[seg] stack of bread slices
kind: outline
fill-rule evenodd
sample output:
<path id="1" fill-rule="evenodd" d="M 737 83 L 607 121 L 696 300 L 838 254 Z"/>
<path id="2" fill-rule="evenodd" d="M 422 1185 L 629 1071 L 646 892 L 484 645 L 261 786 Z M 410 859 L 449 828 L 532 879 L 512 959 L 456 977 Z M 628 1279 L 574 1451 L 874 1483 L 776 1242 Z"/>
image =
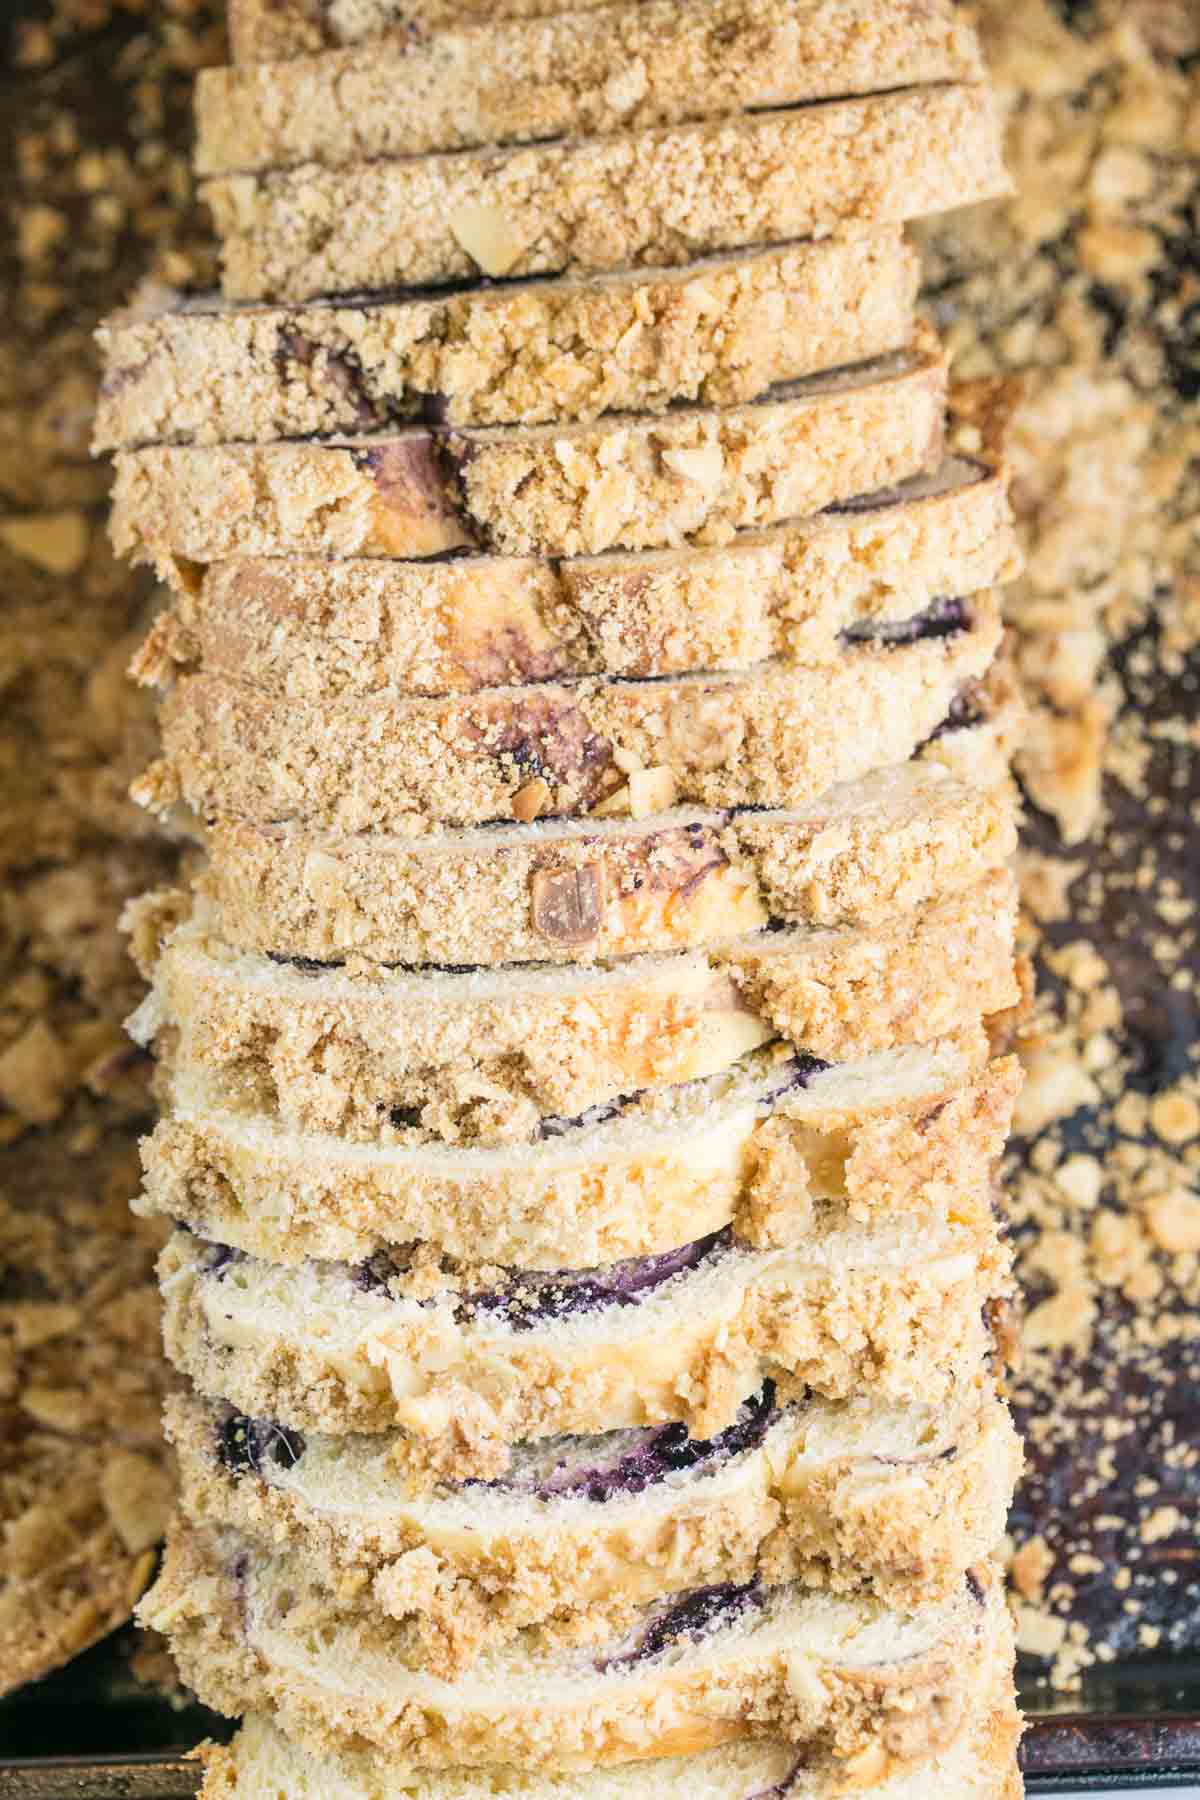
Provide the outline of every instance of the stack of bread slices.
<path id="1" fill-rule="evenodd" d="M 404 0 L 233 0 L 234 66 L 201 76 L 197 160 L 224 247 L 224 299 L 142 307 L 109 322 L 97 442 L 116 451 L 115 541 L 174 591 L 137 665 L 162 691 L 162 756 L 137 784 L 144 803 L 191 825 L 203 848 L 193 891 L 148 895 L 130 923 L 153 986 L 131 1029 L 157 1059 L 162 1120 L 146 1144 L 143 1209 L 177 1224 L 161 1264 L 167 1351 L 187 1380 L 166 1421 L 182 1467 L 182 1510 L 145 1612 L 204 1701 L 248 1723 L 208 1764 L 209 1796 L 565 1800 L 1004 1797 L 1019 1793 L 1009 1625 L 993 1565 L 1019 1457 L 1000 1382 L 1011 1276 L 994 1181 L 1018 1081 L 1004 1022 L 1015 1006 L 1012 745 L 1020 711 L 1001 657 L 997 589 L 1017 565 L 1002 469 L 943 457 L 946 360 L 914 311 L 918 272 L 904 222 L 1005 191 L 995 116 L 972 32 L 950 0 Z"/>

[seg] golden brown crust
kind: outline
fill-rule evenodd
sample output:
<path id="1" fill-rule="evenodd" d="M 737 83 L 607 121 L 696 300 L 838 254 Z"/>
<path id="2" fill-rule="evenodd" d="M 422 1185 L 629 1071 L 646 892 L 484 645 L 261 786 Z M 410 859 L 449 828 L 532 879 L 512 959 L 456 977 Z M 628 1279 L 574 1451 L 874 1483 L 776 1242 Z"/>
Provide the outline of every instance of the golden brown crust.
<path id="1" fill-rule="evenodd" d="M 207 1701 L 229 1712 L 275 1707 L 288 1733 L 316 1754 L 373 1745 L 415 1768 L 473 1767 L 502 1760 L 533 1770 L 580 1770 L 697 1751 L 748 1736 L 776 1737 L 847 1759 L 870 1749 L 897 1763 L 922 1762 L 953 1742 L 966 1720 L 1004 1606 L 993 1576 L 982 1607 L 965 1591 L 947 1606 L 925 1606 L 908 1621 L 869 1604 L 777 1589 L 754 1616 L 639 1666 L 597 1672 L 603 1641 L 591 1655 L 540 1649 L 532 1632 L 517 1649 L 492 1657 L 485 1677 L 451 1686 L 411 1670 L 412 1634 L 400 1625 L 356 1620 L 285 1561 L 254 1558 L 236 1577 L 237 1537 L 218 1538 L 178 1524 L 161 1578 L 142 1609 L 148 1621 L 169 1620 L 184 1674 Z M 286 1584 L 293 1604 L 285 1619 L 277 1606 Z M 360 1679 L 364 1663 L 378 1674 L 375 1683 Z"/>
<path id="2" fill-rule="evenodd" d="M 771 1586 L 792 1579 L 840 1593 L 868 1587 L 890 1605 L 906 1608 L 954 1596 L 968 1567 L 989 1553 L 1000 1536 L 1020 1461 L 1019 1443 L 1003 1403 L 985 1394 L 979 1404 L 933 1423 L 928 1408 L 887 1415 L 882 1425 L 870 1401 L 831 1406 L 809 1401 L 771 1427 L 764 1445 L 684 1485 L 663 1481 L 634 1499 L 594 1504 L 481 1497 L 473 1517 L 444 1489 L 433 1496 L 399 1494 L 404 1440 L 310 1440 L 294 1477 L 273 1465 L 232 1475 L 220 1460 L 216 1444 L 227 1415 L 220 1406 L 184 1396 L 169 1403 L 166 1426 L 180 1462 L 183 1508 L 198 1525 L 233 1527 L 257 1543 L 287 1551 L 348 1604 L 380 1608 L 393 1618 L 422 1614 L 430 1662 L 460 1670 L 485 1648 L 506 1642 L 528 1625 L 581 1612 L 602 1613 L 692 1586 L 758 1577 Z M 322 1502 L 339 1481 L 359 1502 L 336 1510 Z"/>
<path id="3" fill-rule="evenodd" d="M 918 348 L 864 366 L 787 385 L 748 406 L 726 410 L 685 407 L 662 417 L 609 417 L 587 424 L 440 431 L 411 427 L 395 434 L 331 443 L 151 447 L 117 454 L 111 531 L 119 552 L 170 569 L 243 555 L 303 554 L 421 558 L 482 544 L 513 554 L 588 555 L 621 545 L 637 548 L 728 540 L 737 530 L 775 524 L 933 468 L 940 462 L 945 394 L 945 360 L 923 334 Z"/>
<path id="4" fill-rule="evenodd" d="M 947 81 L 979 81 L 983 72 L 977 40 L 948 0 L 899 0 L 886 8 L 865 0 L 647 0 L 641 5 L 529 20 L 492 20 L 442 29 L 433 40 L 416 35 L 280 65 L 200 70 L 196 88 L 196 170 L 202 176 L 318 162 L 333 165 L 375 157 L 592 135 Z"/>
<path id="5" fill-rule="evenodd" d="M 162 707 L 163 752 L 131 790 L 150 809 L 165 813 L 182 797 L 204 820 L 226 815 L 268 825 L 286 822 L 339 836 L 369 830 L 414 837 L 435 829 L 561 817 L 653 815 L 675 806 L 804 808 L 836 786 L 909 759 L 942 725 L 962 689 L 986 673 L 1001 637 L 996 598 L 988 593 L 972 599 L 970 628 L 907 646 L 855 646 L 834 666 L 818 670 L 773 663 L 756 670 L 646 682 L 589 681 L 485 690 L 473 696 L 425 700 L 381 694 L 317 704 L 273 698 L 226 676 L 182 677 Z"/>
<path id="6" fill-rule="evenodd" d="M 221 817 L 206 834 L 207 864 L 201 885 L 226 940 L 236 947 L 330 962 L 352 955 L 391 964 L 492 965 L 519 962 L 584 962 L 631 954 L 696 947 L 730 939 L 770 921 L 829 925 L 875 923 L 969 886 L 1016 851 L 1015 806 L 1010 789 L 974 790 L 925 758 L 829 791 L 820 803 L 799 811 L 736 813 L 675 812 L 643 821 L 615 819 L 401 838 L 372 835 L 326 836 Z"/>
<path id="7" fill-rule="evenodd" d="M 224 291 L 229 299 L 303 300 L 321 294 L 397 287 L 485 274 L 507 276 L 688 262 L 698 254 L 901 221 L 1006 193 L 994 101 L 984 85 L 949 85 L 742 117 L 505 150 L 475 150 L 426 158 L 381 159 L 330 169 L 313 164 L 291 171 L 214 178 L 203 187 L 223 243 Z"/>
<path id="8" fill-rule="evenodd" d="M 572 1117 L 619 1094 L 670 1086 L 724 1069 L 756 1046 L 782 1035 L 810 1054 L 835 1062 L 968 1029 L 1019 997 L 1012 963 L 1016 887 L 1003 870 L 965 892 L 877 928 L 791 929 L 754 935 L 719 949 L 628 962 L 610 970 L 514 970 L 463 976 L 387 974 L 375 967 L 307 973 L 224 947 L 200 926 L 179 932 L 159 960 L 154 989 L 131 1027 L 177 1075 L 195 1067 L 219 1082 L 224 1104 L 265 1113 L 302 1130 L 334 1131 L 369 1141 L 389 1140 L 389 1114 L 408 1106 L 426 1133 L 453 1141 L 513 1142 L 528 1138 L 541 1115 Z"/>
<path id="9" fill-rule="evenodd" d="M 363 1262 L 385 1246 L 430 1240 L 448 1255 L 529 1267 L 586 1266 L 661 1252 L 732 1223 L 738 1236 L 761 1247 L 802 1242 L 817 1202 L 837 1200 L 859 1221 L 890 1213 L 965 1217 L 988 1204 L 987 1183 L 1004 1143 L 1021 1076 L 1016 1058 L 1005 1058 L 966 1079 L 967 1058 L 946 1049 L 885 1055 L 872 1082 L 870 1061 L 810 1082 L 805 1094 L 771 1097 L 770 1081 L 737 1072 L 627 1110 L 619 1125 L 559 1138 L 558 1146 L 515 1147 L 509 1154 L 382 1148 L 373 1154 L 333 1136 L 287 1132 L 261 1116 L 241 1117 L 224 1109 L 203 1081 L 183 1081 L 171 1109 L 143 1145 L 146 1184 L 137 1210 L 174 1219 L 202 1235 L 277 1263 L 295 1264 L 309 1258 Z"/>
<path id="10" fill-rule="evenodd" d="M 837 1400 L 864 1391 L 893 1402 L 959 1399 L 975 1389 L 992 1344 L 985 1308 L 1008 1290 L 1010 1256 L 990 1218 L 923 1228 L 916 1246 L 904 1224 L 842 1225 L 832 1216 L 794 1249 L 718 1252 L 631 1307 L 612 1305 L 578 1318 L 513 1328 L 482 1307 L 462 1306 L 454 1289 L 415 1302 L 360 1285 L 349 1265 L 311 1264 L 290 1270 L 240 1257 L 230 1263 L 191 1234 L 176 1233 L 160 1258 L 166 1354 L 203 1394 L 227 1400 L 243 1413 L 332 1434 L 404 1430 L 465 1475 L 493 1463 L 497 1447 L 537 1438 L 681 1420 L 693 1436 L 709 1437 L 731 1425 L 746 1396 L 773 1380 L 785 1400 L 809 1390 Z M 465 1420 L 476 1442 L 474 1451 L 459 1448 Z M 468 1288 L 485 1277 L 463 1275 Z"/>

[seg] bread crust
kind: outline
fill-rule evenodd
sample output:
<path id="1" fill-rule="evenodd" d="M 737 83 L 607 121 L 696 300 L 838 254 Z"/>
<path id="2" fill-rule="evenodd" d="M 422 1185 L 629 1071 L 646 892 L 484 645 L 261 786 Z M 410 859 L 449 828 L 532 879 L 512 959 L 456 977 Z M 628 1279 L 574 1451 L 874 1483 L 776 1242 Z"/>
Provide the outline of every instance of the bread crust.
<path id="1" fill-rule="evenodd" d="M 370 291 L 488 275 L 499 277 L 687 263 L 699 254 L 896 223 L 1008 193 L 993 95 L 983 84 L 957 84 L 711 121 L 543 144 L 379 160 L 212 178 L 202 185 L 222 242 L 223 290 L 229 300 L 305 300 L 323 294 Z"/>
<path id="2" fill-rule="evenodd" d="M 252 1559 L 234 1575 L 240 1543 L 178 1524 L 161 1575 L 141 1609 L 147 1623 L 169 1622 L 183 1673 L 204 1699 L 229 1713 L 273 1708 L 284 1729 L 313 1755 L 375 1745 L 403 1768 L 475 1767 L 502 1760 L 531 1770 L 583 1770 L 702 1750 L 749 1736 L 775 1738 L 844 1759 L 882 1748 L 884 1767 L 924 1762 L 953 1743 L 968 1717 L 1004 1601 L 992 1577 L 982 1607 L 967 1594 L 903 1620 L 866 1603 L 780 1590 L 766 1600 L 761 1628 L 718 1630 L 674 1659 L 657 1657 L 640 1669 L 596 1674 L 593 1656 L 520 1649 L 494 1655 L 485 1677 L 452 1687 L 410 1670 L 411 1634 L 399 1625 L 356 1619 L 283 1560 Z M 343 1655 L 358 1671 L 369 1658 L 378 1683 L 337 1675 Z M 269 1612 L 287 1584 L 295 1610 L 275 1624 Z"/>
<path id="3" fill-rule="evenodd" d="M 677 270 L 631 272 L 411 298 L 285 308 L 224 309 L 187 300 L 165 310 L 118 314 L 97 332 L 107 369 L 97 406 L 93 448 L 105 450 L 162 442 L 203 444 L 359 433 L 432 416 L 451 426 L 585 420 L 610 411 L 659 411 L 679 401 L 732 406 L 753 399 L 774 385 L 900 350 L 912 337 L 918 263 L 897 229 L 887 228 L 857 238 L 791 245 L 710 258 Z"/>
<path id="4" fill-rule="evenodd" d="M 725 1069 L 759 1045 L 782 1036 L 807 1053 L 835 1062 L 975 1028 L 981 1016 L 1014 1005 L 1018 992 L 1013 970 L 1016 894 L 1011 874 L 1001 870 L 963 893 L 877 928 L 768 931 L 715 950 L 628 962 L 613 969 L 414 975 L 377 970 L 307 972 L 226 948 L 199 924 L 177 931 L 158 960 L 154 988 L 130 1024 L 135 1036 L 177 1074 L 194 1067 L 219 1082 L 226 1106 L 265 1113 L 299 1130 L 331 1131 L 368 1142 L 389 1141 L 394 1109 L 412 1106 L 425 1133 L 451 1141 L 520 1142 L 549 1114 L 570 1119 L 619 1095 L 672 1086 Z"/>
<path id="5" fill-rule="evenodd" d="M 614 417 L 562 427 L 439 429 L 412 427 L 387 435 L 336 442 L 157 446 L 117 453 L 111 528 L 118 553 L 156 563 L 167 576 L 187 565 L 249 555 L 381 556 L 420 559 L 481 545 L 512 555 L 582 556 L 621 546 L 639 550 L 689 541 L 724 543 L 740 529 L 771 525 L 935 468 L 941 457 L 946 379 L 944 357 L 923 339 L 918 350 L 876 360 L 865 367 L 793 382 L 742 408 L 683 408 L 661 416 Z"/>
<path id="6" fill-rule="evenodd" d="M 195 168 L 203 176 L 313 163 L 336 165 L 371 158 L 607 133 L 941 82 L 981 80 L 983 69 L 977 38 L 946 0 L 763 0 L 644 0 L 644 4 L 540 19 L 494 20 L 444 29 L 431 39 L 416 35 L 271 66 L 201 69 L 197 79 Z"/>
<path id="7" fill-rule="evenodd" d="M 260 1545 L 292 1554 L 346 1604 L 419 1619 L 429 1665 L 450 1675 L 469 1668 L 483 1649 L 507 1642 L 530 1624 L 607 1613 L 696 1585 L 759 1578 L 769 1586 L 792 1580 L 837 1593 L 868 1589 L 899 1609 L 954 1597 L 969 1566 L 989 1554 L 1000 1536 L 1020 1462 L 1019 1443 L 1003 1402 L 988 1394 L 933 1425 L 928 1407 L 897 1413 L 883 1452 L 855 1424 L 868 1402 L 829 1406 L 813 1400 L 782 1415 L 762 1445 L 683 1485 L 669 1479 L 618 1502 L 498 1500 L 490 1489 L 470 1522 L 450 1490 L 401 1496 L 404 1440 L 311 1440 L 293 1474 L 272 1464 L 232 1474 L 217 1454 L 224 1409 L 189 1395 L 168 1402 L 166 1427 L 179 1459 L 183 1510 L 200 1526 L 228 1526 Z M 334 1487 L 353 1492 L 360 1505 L 328 1505 Z M 815 1425 L 820 1450 L 806 1447 Z"/>
<path id="8" fill-rule="evenodd" d="M 130 790 L 151 811 L 167 813 L 181 798 L 204 820 L 228 816 L 265 825 L 287 824 L 343 836 L 369 830 L 415 839 L 437 829 L 566 817 L 653 815 L 673 806 L 804 808 L 834 787 L 907 760 L 942 726 L 962 690 L 985 675 L 1002 638 L 997 601 L 991 593 L 973 597 L 967 629 L 907 646 L 854 646 L 833 666 L 815 670 L 773 663 L 752 671 L 635 681 L 535 684 L 430 700 L 380 694 L 321 703 L 280 700 L 225 676 L 185 676 L 168 694 L 161 711 L 162 752 Z M 328 901 L 341 904 L 335 880 Z"/>

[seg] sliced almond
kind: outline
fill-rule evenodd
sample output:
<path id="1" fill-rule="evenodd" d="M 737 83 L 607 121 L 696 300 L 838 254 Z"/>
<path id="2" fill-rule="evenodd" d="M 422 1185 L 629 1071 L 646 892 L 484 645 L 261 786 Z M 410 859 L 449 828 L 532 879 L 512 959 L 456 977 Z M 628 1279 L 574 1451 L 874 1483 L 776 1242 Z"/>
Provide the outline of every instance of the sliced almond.
<path id="1" fill-rule="evenodd" d="M 547 782 L 540 776 L 532 779 L 521 786 L 513 796 L 512 812 L 515 819 L 523 823 L 530 823 L 547 811 L 552 801 L 552 792 Z"/>
<path id="2" fill-rule="evenodd" d="M 670 471 L 681 479 L 695 484 L 707 490 L 713 489 L 720 483 L 724 470 L 724 455 L 718 444 L 698 447 L 666 450 L 662 455 L 662 462 Z"/>
<path id="3" fill-rule="evenodd" d="M 581 945 L 593 941 L 599 933 L 603 920 L 605 897 L 605 879 L 602 865 L 589 863 L 578 868 L 537 871 L 532 882 L 532 908 L 535 928 L 547 939 L 562 944 Z"/>
<path id="4" fill-rule="evenodd" d="M 633 818 L 643 818 L 658 812 L 669 810 L 674 804 L 676 797 L 676 781 L 669 768 L 662 765 L 631 773 L 628 780 L 629 810 Z"/>
<path id="5" fill-rule="evenodd" d="M 526 246 L 497 206 L 483 202 L 473 202 L 460 207 L 449 219 L 450 231 L 462 250 L 475 261 L 485 274 L 498 277 L 506 274 L 517 264 Z"/>

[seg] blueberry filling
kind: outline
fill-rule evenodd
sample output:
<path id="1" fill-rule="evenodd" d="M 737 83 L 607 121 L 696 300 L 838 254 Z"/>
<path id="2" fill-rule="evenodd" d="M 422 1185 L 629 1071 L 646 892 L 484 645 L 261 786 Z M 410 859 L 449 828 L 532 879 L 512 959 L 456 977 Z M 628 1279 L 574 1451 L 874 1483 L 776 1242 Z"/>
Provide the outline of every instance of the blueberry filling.
<path id="1" fill-rule="evenodd" d="M 397 1130 L 418 1128 L 422 1122 L 422 1108 L 414 1106 L 394 1107 L 389 1110 L 388 1115 L 390 1125 Z"/>
<path id="2" fill-rule="evenodd" d="M 292 967 L 303 973 L 310 974 L 320 973 L 327 970 L 344 966 L 340 961 L 329 962 L 307 957 L 285 955 L 274 951 L 268 951 L 267 955 L 272 962 L 282 966 Z"/>
<path id="3" fill-rule="evenodd" d="M 217 1456 L 222 1465 L 235 1477 L 252 1472 L 261 1476 L 268 1461 L 285 1470 L 294 1467 L 304 1453 L 305 1441 L 301 1434 L 272 1421 L 252 1419 L 236 1412 L 229 1412 L 217 1428 Z"/>
<path id="4" fill-rule="evenodd" d="M 927 609 L 905 620 L 880 622 L 867 620 L 850 626 L 841 633 L 842 641 L 848 644 L 872 644 L 894 646 L 910 645 L 922 641 L 948 638 L 966 629 L 970 622 L 968 608 L 962 598 L 942 598 L 934 601 Z"/>
<path id="5" fill-rule="evenodd" d="M 951 703 L 946 716 L 925 741 L 928 744 L 952 732 L 981 724 L 984 716 L 981 700 L 977 688 L 971 687 L 958 694 Z"/>
<path id="6" fill-rule="evenodd" d="M 560 1456 L 556 1464 L 482 1485 L 508 1492 L 525 1491 L 542 1500 L 571 1494 L 599 1504 L 619 1496 L 638 1495 L 672 1473 L 713 1467 L 759 1446 L 776 1416 L 774 1384 L 768 1382 L 763 1389 L 744 1404 L 733 1424 L 712 1439 L 691 1439 L 683 1425 L 676 1423 L 617 1434 L 618 1449 L 605 1457 L 605 1440 L 574 1439 L 573 1453 Z M 589 1460 L 588 1449 L 595 1443 L 595 1453 Z"/>
<path id="7" fill-rule="evenodd" d="M 763 1605 L 764 1596 L 757 1579 L 745 1584 L 721 1583 L 693 1590 L 663 1610 L 647 1625 L 631 1648 L 596 1664 L 600 1672 L 652 1660 L 682 1639 L 699 1641 L 715 1626 L 726 1627 Z"/>
<path id="8" fill-rule="evenodd" d="M 268 958 L 278 965 L 292 968 L 304 974 L 318 974 L 343 968 L 345 963 L 339 960 L 325 961 L 309 957 L 266 951 Z M 410 964 L 400 962 L 381 965 L 392 970 L 407 973 L 465 975 L 479 972 L 483 965 L 475 964 L 436 964 L 432 963 Z"/>
<path id="9" fill-rule="evenodd" d="M 832 1064 L 802 1051 L 791 1058 L 780 1070 L 783 1079 L 772 1092 L 772 1099 L 777 1099 L 788 1093 L 805 1090 L 815 1076 L 832 1068 Z"/>
<path id="10" fill-rule="evenodd" d="M 387 1294 L 394 1279 L 405 1270 L 405 1263 L 402 1255 L 386 1249 L 381 1249 L 351 1269 L 351 1277 L 354 1286 L 361 1292 Z"/>
<path id="11" fill-rule="evenodd" d="M 202 1254 L 203 1271 L 206 1275 L 220 1277 L 234 1264 L 244 1259 L 244 1253 L 236 1248 L 219 1244 L 208 1244 Z"/>
<path id="12" fill-rule="evenodd" d="M 886 489 L 882 489 L 866 495 L 858 495 L 831 504 L 825 508 L 826 513 L 836 515 L 855 515 L 891 507 L 903 504 L 912 497 L 902 485 Z"/>
<path id="13" fill-rule="evenodd" d="M 373 431 L 389 422 L 397 410 L 369 394 L 362 362 L 354 352 L 321 344 L 289 325 L 281 324 L 277 332 L 274 360 L 281 377 L 286 381 L 295 367 L 310 371 L 320 362 L 326 387 L 338 397 L 348 414 L 347 423 L 350 429 L 360 433 Z"/>
<path id="14" fill-rule="evenodd" d="M 970 458 L 954 458 L 939 470 L 923 475 L 914 476 L 892 487 L 853 497 L 830 504 L 823 510 L 830 515 L 853 515 L 866 513 L 949 492 L 955 488 L 982 479 L 987 473 L 985 466 Z"/>
<path id="15" fill-rule="evenodd" d="M 541 1141 L 565 1135 L 574 1130 L 593 1128 L 606 1123 L 617 1117 L 639 1097 L 639 1090 L 631 1094 L 617 1096 L 611 1101 L 600 1103 L 575 1116 L 548 1115 L 542 1118 L 538 1124 L 537 1136 Z"/>
<path id="16" fill-rule="evenodd" d="M 519 1332 L 533 1329 L 540 1324 L 610 1306 L 635 1306 L 677 1274 L 694 1269 L 726 1249 L 732 1241 L 731 1229 L 727 1228 L 680 1248 L 654 1256 L 630 1259 L 592 1271 L 516 1272 L 506 1287 L 466 1296 L 460 1303 L 457 1316 L 461 1323 L 486 1314 Z"/>

